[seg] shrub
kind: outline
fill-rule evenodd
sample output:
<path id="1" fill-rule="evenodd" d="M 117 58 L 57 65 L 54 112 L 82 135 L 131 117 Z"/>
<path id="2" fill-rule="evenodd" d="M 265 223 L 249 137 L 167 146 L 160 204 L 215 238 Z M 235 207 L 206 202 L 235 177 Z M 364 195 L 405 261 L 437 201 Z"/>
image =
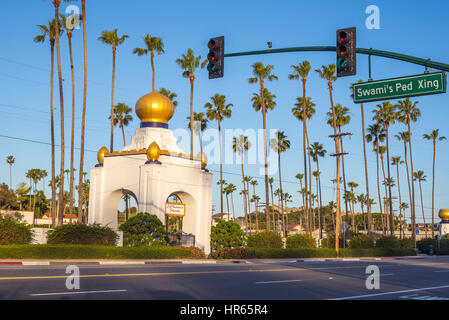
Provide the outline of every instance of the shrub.
<path id="1" fill-rule="evenodd" d="M 253 253 L 252 249 L 244 248 L 218 248 L 211 253 L 209 257 L 213 259 L 246 259 L 253 258 Z"/>
<path id="2" fill-rule="evenodd" d="M 438 240 L 435 238 L 425 238 L 418 241 L 417 240 L 416 246 L 420 252 L 424 253 L 429 254 L 430 250 L 430 245 L 434 246 L 433 247 L 434 252 L 437 250 L 441 251 L 437 254 L 442 254 L 441 252 L 445 251 L 449 250 L 449 239 L 443 237 L 440 241 L 440 249 L 438 249 Z"/>
<path id="3" fill-rule="evenodd" d="M 118 237 L 117 233 L 109 227 L 102 226 L 98 224 L 87 225 L 79 223 L 69 224 L 60 226 L 47 232 L 48 237 L 46 242 L 49 244 L 68 244 L 91 245 L 110 245 L 112 246 L 116 244 Z"/>
<path id="4" fill-rule="evenodd" d="M 339 250 L 339 257 L 375 257 L 398 256 L 416 256 L 416 252 L 414 249 L 392 248 L 372 248 L 366 249 L 360 248 L 354 248 L 356 249 L 351 248 L 347 249 L 344 248 Z"/>
<path id="5" fill-rule="evenodd" d="M 328 248 L 335 249 L 335 233 L 331 232 L 329 233 L 328 233 L 327 237 L 322 239 L 321 242 L 321 247 L 324 248 Z M 340 237 L 339 240 L 339 248 L 343 248 L 344 246 L 343 247 L 344 242 L 342 237 Z"/>
<path id="6" fill-rule="evenodd" d="M 394 236 L 383 236 L 376 240 L 375 247 L 378 248 L 400 248 L 400 244 L 399 239 Z"/>
<path id="7" fill-rule="evenodd" d="M 415 248 L 415 240 L 414 242 L 413 238 L 402 238 L 404 239 L 399 239 L 400 248 L 407 249 L 411 249 Z"/>
<path id="8" fill-rule="evenodd" d="M 370 236 L 364 235 L 356 235 L 358 236 L 354 236 L 349 242 L 349 248 L 353 249 L 358 248 L 374 248 L 374 241 Z"/>
<path id="9" fill-rule="evenodd" d="M 217 225 L 212 227 L 211 232 L 211 246 L 214 248 L 222 248 L 239 247 L 244 245 L 244 232 L 241 228 L 239 224 L 233 221 L 226 221 L 220 220 Z"/>
<path id="10" fill-rule="evenodd" d="M 152 214 L 146 213 L 138 213 L 137 215 L 131 218 L 120 226 L 119 230 L 124 231 L 124 235 L 123 246 L 141 246 L 150 245 L 154 246 L 161 245 L 165 245 L 166 243 L 164 239 L 164 226 L 157 216 Z"/>
<path id="11" fill-rule="evenodd" d="M 247 247 L 252 248 L 282 248 L 283 246 L 283 242 L 281 237 L 279 234 L 272 232 L 259 232 L 248 236 L 247 241 Z"/>
<path id="12" fill-rule="evenodd" d="M 332 249 L 326 248 L 290 248 L 286 249 L 272 248 L 251 248 L 254 258 L 329 258 L 336 257 L 336 251 Z"/>
<path id="13" fill-rule="evenodd" d="M 23 223 L 17 222 L 13 218 L 9 217 L 4 217 L 0 216 L 0 245 L 23 244 L 29 244 L 32 240 L 32 232 L 31 227 Z"/>
<path id="14" fill-rule="evenodd" d="M 191 258 L 196 259 L 206 259 L 207 257 L 203 251 L 197 247 L 181 247 L 190 251 Z"/>
<path id="15" fill-rule="evenodd" d="M 296 234 L 298 235 L 291 236 L 287 238 L 286 243 L 286 248 L 316 248 L 316 242 L 315 238 L 310 235 L 306 234 Z"/>

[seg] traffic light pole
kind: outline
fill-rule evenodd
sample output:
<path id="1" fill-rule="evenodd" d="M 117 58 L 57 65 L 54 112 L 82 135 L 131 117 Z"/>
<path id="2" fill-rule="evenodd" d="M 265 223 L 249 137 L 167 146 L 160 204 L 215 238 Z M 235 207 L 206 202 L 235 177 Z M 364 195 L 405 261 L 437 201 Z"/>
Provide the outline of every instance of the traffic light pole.
<path id="1" fill-rule="evenodd" d="M 424 59 L 408 55 L 387 51 L 373 49 L 357 48 L 356 52 L 359 54 L 363 54 L 376 56 L 399 60 L 435 69 L 449 72 L 449 64 L 433 61 L 430 59 Z M 336 46 L 309 46 L 307 47 L 298 47 L 263 50 L 253 51 L 232 53 L 223 55 L 226 57 L 231 57 L 242 56 L 257 55 L 279 53 L 316 51 L 321 52 L 336 52 Z"/>

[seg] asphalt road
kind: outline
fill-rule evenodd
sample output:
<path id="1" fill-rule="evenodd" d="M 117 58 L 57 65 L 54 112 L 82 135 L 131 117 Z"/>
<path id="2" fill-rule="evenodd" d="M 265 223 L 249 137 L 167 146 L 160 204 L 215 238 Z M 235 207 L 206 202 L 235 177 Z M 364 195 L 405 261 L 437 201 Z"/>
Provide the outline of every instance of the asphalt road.
<path id="1" fill-rule="evenodd" d="M 113 299 L 164 300 L 304 300 L 336 299 L 341 300 L 370 299 L 393 300 L 449 300 L 449 258 L 441 257 L 433 259 L 414 259 L 383 261 L 319 261 L 299 262 L 287 261 L 255 262 L 247 264 L 218 264 L 214 265 L 176 264 L 117 266 L 80 266 L 80 290 L 67 290 L 66 285 L 66 266 L 38 266 L 34 267 L 14 266 L 0 266 L 0 300 L 21 299 L 45 299 L 68 300 L 74 299 L 91 300 Z M 368 265 L 378 266 L 380 271 L 379 289 L 366 289 L 366 282 L 368 275 L 366 271 Z"/>

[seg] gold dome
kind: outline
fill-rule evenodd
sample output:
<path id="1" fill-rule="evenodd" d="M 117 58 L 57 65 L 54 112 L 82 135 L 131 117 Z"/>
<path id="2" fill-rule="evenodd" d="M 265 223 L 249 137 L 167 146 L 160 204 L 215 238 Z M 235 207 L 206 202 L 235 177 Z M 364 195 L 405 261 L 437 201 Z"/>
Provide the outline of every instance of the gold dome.
<path id="1" fill-rule="evenodd" d="M 159 159 L 160 155 L 160 148 L 156 142 L 152 142 L 148 148 L 147 149 L 147 158 L 148 160 L 152 160 L 154 161 Z"/>
<path id="2" fill-rule="evenodd" d="M 441 209 L 439 212 L 439 217 L 443 220 L 449 220 L 449 209 Z"/>
<path id="3" fill-rule="evenodd" d="M 172 117 L 174 113 L 174 106 L 171 100 L 167 97 L 161 94 L 156 90 L 142 97 L 137 101 L 136 106 L 136 113 L 142 122 L 149 122 L 162 123 L 167 124 Z"/>
<path id="4" fill-rule="evenodd" d="M 97 155 L 97 159 L 99 164 L 104 164 L 104 154 L 109 152 L 107 148 L 104 146 L 98 151 Z"/>

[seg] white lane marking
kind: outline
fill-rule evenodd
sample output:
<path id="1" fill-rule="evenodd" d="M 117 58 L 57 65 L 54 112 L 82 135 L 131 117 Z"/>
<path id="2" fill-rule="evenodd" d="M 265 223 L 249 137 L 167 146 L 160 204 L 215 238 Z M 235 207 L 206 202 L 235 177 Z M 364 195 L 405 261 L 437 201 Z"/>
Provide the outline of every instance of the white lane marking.
<path id="1" fill-rule="evenodd" d="M 347 297 L 328 299 L 331 300 L 345 300 L 361 298 L 379 296 L 395 294 L 411 292 L 423 291 L 430 290 L 434 290 L 438 289 L 449 288 L 449 284 L 444 286 L 430 287 L 424 288 L 405 290 L 388 292 L 373 294 L 354 296 Z"/>
<path id="2" fill-rule="evenodd" d="M 120 289 L 122 290 L 109 290 L 91 291 L 78 291 L 70 292 L 52 293 L 46 293 L 34 294 L 30 294 L 30 296 L 45 296 L 64 295 L 85 294 L 104 293 L 122 292 L 126 292 L 128 290 L 124 289 Z"/>
<path id="3" fill-rule="evenodd" d="M 283 280 L 281 281 L 269 281 L 259 282 L 255 282 L 255 284 L 263 284 L 278 283 L 294 282 L 300 282 L 304 280 Z"/>

